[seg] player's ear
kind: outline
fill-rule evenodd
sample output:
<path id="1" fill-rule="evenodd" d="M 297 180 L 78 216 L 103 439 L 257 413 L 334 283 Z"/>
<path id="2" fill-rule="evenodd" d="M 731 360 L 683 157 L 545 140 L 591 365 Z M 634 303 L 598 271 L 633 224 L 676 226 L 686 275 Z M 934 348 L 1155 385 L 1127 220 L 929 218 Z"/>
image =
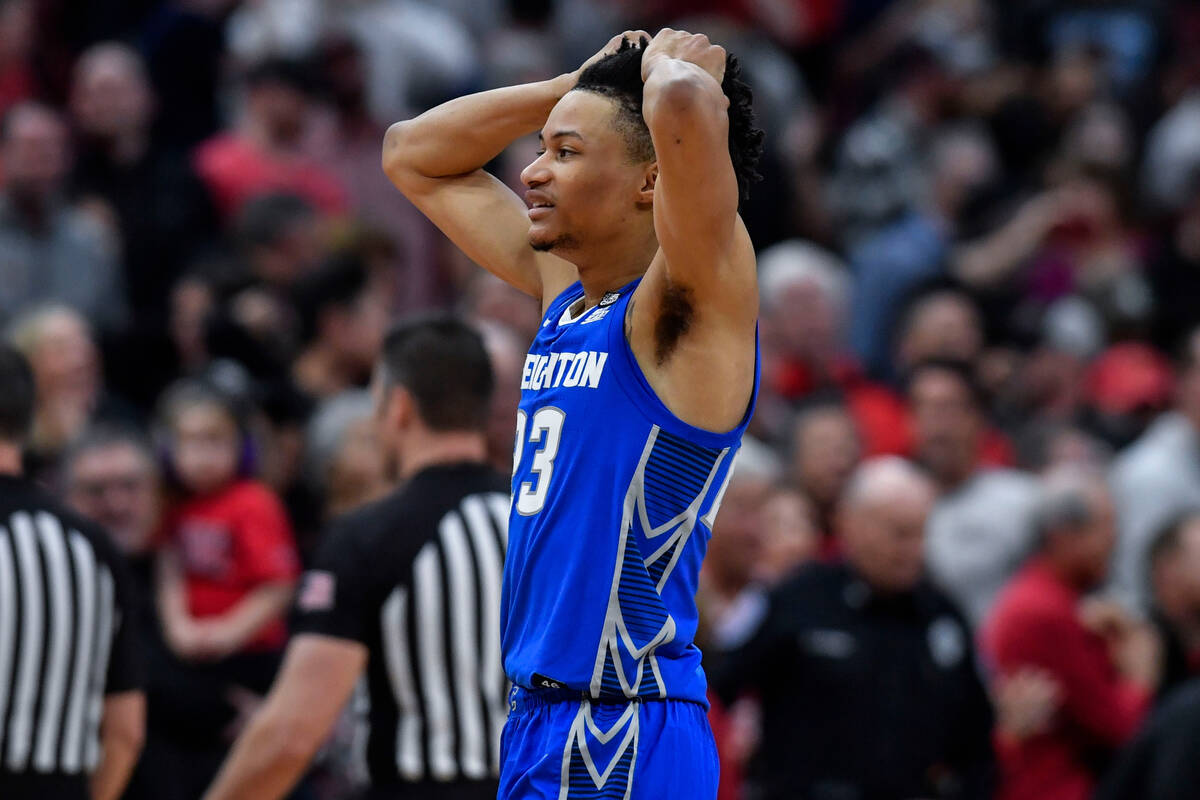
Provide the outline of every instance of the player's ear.
<path id="1" fill-rule="evenodd" d="M 653 201 L 654 191 L 658 175 L 658 168 L 656 160 L 646 164 L 643 174 L 643 182 L 638 193 L 638 202 L 647 206 L 651 206 Z"/>

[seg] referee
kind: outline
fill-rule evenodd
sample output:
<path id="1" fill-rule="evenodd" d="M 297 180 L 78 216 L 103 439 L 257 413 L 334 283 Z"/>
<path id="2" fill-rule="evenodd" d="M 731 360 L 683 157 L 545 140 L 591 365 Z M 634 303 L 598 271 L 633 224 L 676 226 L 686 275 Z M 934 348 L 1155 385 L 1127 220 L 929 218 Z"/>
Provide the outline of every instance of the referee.
<path id="1" fill-rule="evenodd" d="M 485 431 L 493 382 L 491 367 L 479 335 L 458 320 L 438 317 L 400 325 L 387 335 L 374 383 L 379 434 L 404 483 L 392 495 L 337 520 L 326 536 L 312 570 L 305 574 L 296 602 L 297 624 L 281 671 L 262 709 L 243 734 L 206 797 L 210 800 L 271 800 L 283 796 L 300 776 L 329 733 L 365 667 L 371 708 L 367 758 L 372 784 L 365 797 L 452 800 L 495 799 L 507 685 L 500 658 L 499 606 L 509 499 L 508 481 L 487 466 Z"/>
<path id="2" fill-rule="evenodd" d="M 21 475 L 22 446 L 32 423 L 35 391 L 32 374 L 26 360 L 10 347 L 0 345 L 0 798 L 7 800 L 115 800 L 123 790 L 141 748 L 145 727 L 145 701 L 137 668 L 129 584 L 117 553 L 101 529 L 66 510 Z"/>

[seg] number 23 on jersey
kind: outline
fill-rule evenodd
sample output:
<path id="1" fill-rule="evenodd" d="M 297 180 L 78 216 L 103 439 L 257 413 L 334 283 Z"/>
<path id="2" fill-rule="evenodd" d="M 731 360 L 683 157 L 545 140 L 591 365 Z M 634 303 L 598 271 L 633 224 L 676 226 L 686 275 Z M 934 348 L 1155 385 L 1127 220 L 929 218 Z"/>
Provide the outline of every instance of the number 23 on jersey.
<path id="1" fill-rule="evenodd" d="M 531 466 L 532 480 L 524 481 L 514 490 L 516 509 L 523 516 L 535 515 L 542 510 L 547 496 L 565 420 L 565 412 L 556 407 L 548 406 L 536 410 L 530 419 L 524 410 L 518 410 L 514 454 L 514 474 L 519 469 L 524 451 L 527 436 L 530 444 L 536 446 Z"/>

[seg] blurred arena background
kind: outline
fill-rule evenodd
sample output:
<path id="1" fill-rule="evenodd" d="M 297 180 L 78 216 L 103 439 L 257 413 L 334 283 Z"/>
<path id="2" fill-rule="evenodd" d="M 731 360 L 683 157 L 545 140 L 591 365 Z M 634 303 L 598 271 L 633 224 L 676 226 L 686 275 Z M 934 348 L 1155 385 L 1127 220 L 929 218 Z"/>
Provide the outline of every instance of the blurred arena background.
<path id="1" fill-rule="evenodd" d="M 70 503 L 108 526 L 144 584 L 150 661 L 148 765 L 128 797 L 177 797 L 179 774 L 210 777 L 270 676 L 213 672 L 211 656 L 180 645 L 154 622 L 154 562 L 188 496 L 162 432 L 181 425 L 188 403 L 166 389 L 196 376 L 217 388 L 238 428 L 237 474 L 261 480 L 279 502 L 271 533 L 294 548 L 294 563 L 245 573 L 293 577 L 311 555 L 328 520 L 389 490 L 389 465 L 373 432 L 370 373 L 389 320 L 419 310 L 452 309 L 482 330 L 499 377 L 489 438 L 493 464 L 509 473 L 524 351 L 540 322 L 537 304 L 474 267 L 391 186 L 379 167 L 386 126 L 463 93 L 569 72 L 619 30 L 670 26 L 704 33 L 741 58 L 766 138 L 765 177 L 741 210 L 759 254 L 763 383 L 756 416 L 714 532 L 700 598 L 712 674 L 722 676 L 711 715 L 723 764 L 722 799 L 795 796 L 823 800 L 902 798 L 1185 798 L 1200 790 L 1200 333 L 1200 4 L 1148 0 L 0 0 L 0 330 L 33 363 L 39 396 L 28 470 Z M 300 796 L 337 799 L 362 779 L 354 754 L 356 715 L 351 708 Z M 861 462 L 889 455 L 912 461 L 932 482 L 932 509 L 905 535 L 907 468 L 890 461 L 846 489 Z M 492 170 L 512 186 L 538 145 L 532 138 L 497 158 Z M 760 647 L 765 618 L 792 637 Z M 896 566 L 915 553 L 922 575 L 907 581 Z M 250 648 L 279 650 L 282 623 Z"/>

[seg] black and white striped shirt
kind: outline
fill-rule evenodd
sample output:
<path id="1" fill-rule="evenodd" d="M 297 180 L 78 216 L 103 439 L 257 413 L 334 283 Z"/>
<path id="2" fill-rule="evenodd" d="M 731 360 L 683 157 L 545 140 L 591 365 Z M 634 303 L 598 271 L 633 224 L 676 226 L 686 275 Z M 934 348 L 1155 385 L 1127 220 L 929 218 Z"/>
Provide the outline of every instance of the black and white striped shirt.
<path id="1" fill-rule="evenodd" d="M 0 476 L 0 796 L 87 797 L 86 776 L 97 766 L 100 756 L 99 730 L 105 695 L 141 688 L 141 680 L 132 625 L 125 623 L 131 604 L 122 560 L 100 528 L 65 510 L 33 484 L 14 477 Z"/>
<path id="2" fill-rule="evenodd" d="M 509 500 L 507 480 L 483 464 L 461 463 L 424 469 L 390 497 L 345 516 L 331 527 L 312 570 L 306 573 L 297 596 L 296 633 L 316 633 L 357 641 L 368 647 L 369 733 L 366 756 L 373 786 L 426 784 L 430 787 L 478 783 L 479 797 L 495 797 L 500 736 L 506 715 L 507 680 L 501 663 L 499 608 Z"/>

